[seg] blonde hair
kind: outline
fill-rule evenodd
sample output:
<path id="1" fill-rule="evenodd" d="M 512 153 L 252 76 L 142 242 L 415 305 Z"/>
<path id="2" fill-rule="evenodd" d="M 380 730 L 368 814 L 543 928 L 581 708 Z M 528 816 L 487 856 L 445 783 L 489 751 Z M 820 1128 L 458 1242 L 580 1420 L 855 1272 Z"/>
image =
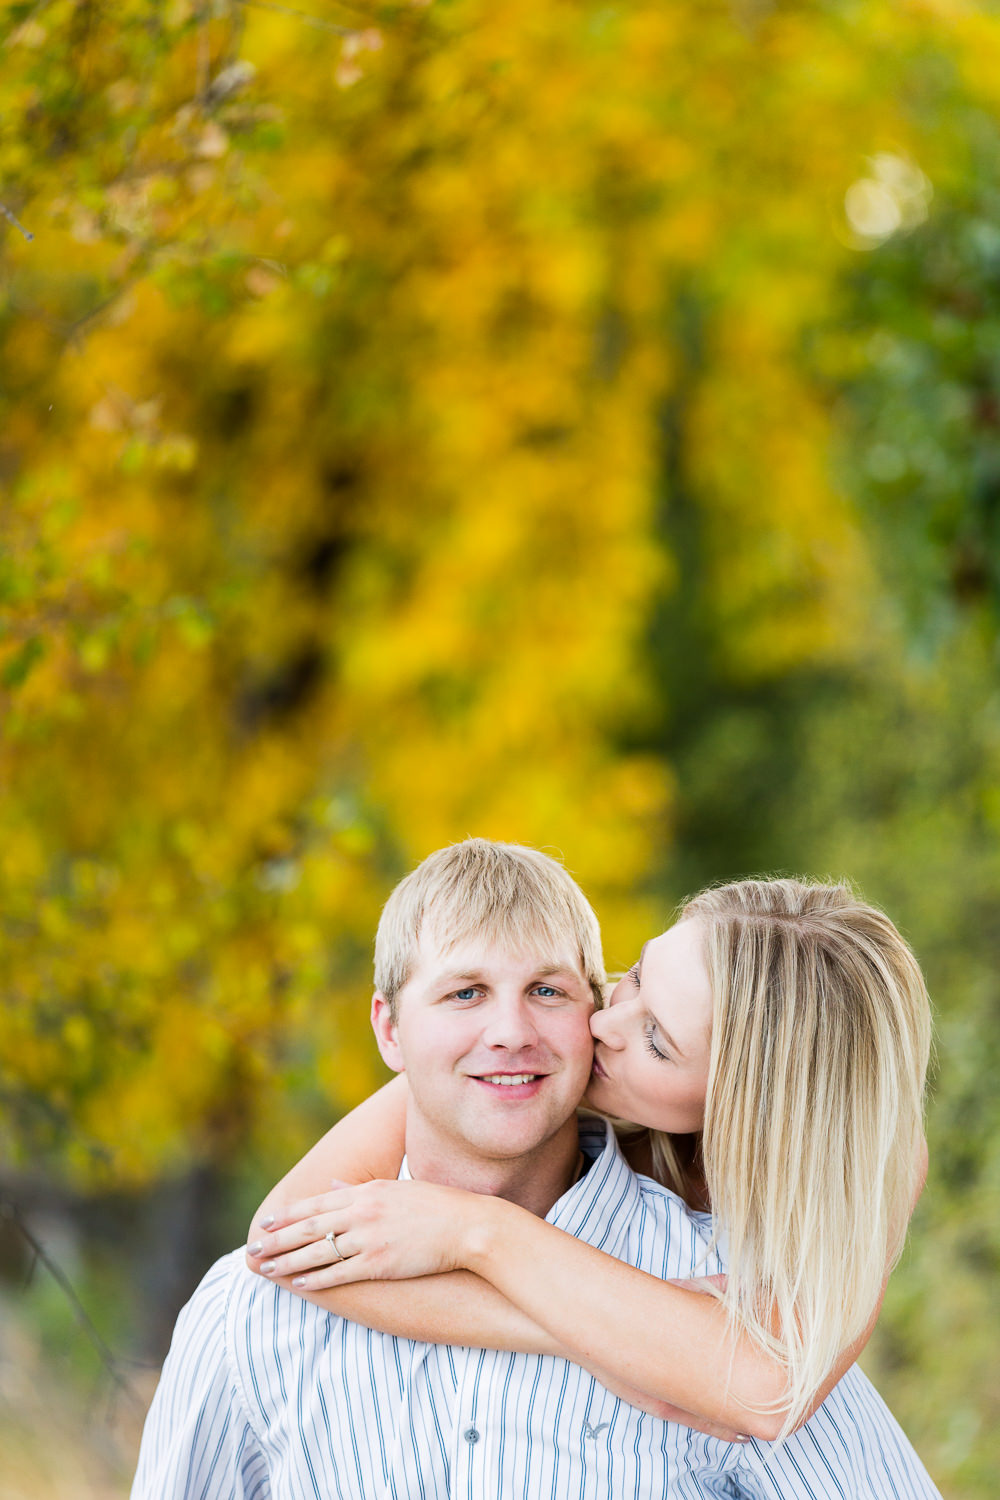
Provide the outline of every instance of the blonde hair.
<path id="1" fill-rule="evenodd" d="M 396 886 L 383 909 L 375 940 L 375 985 L 389 1003 L 391 1016 L 396 1019 L 399 992 L 408 979 L 422 928 L 427 923 L 444 954 L 471 938 L 484 938 L 519 952 L 530 948 L 547 959 L 578 962 L 599 1007 L 605 975 L 598 919 L 578 885 L 559 862 L 529 847 L 473 838 L 434 852 Z"/>
<path id="2" fill-rule="evenodd" d="M 931 1040 L 931 1006 L 917 961 L 890 919 L 845 886 L 779 879 L 742 881 L 704 892 L 685 904 L 680 918 L 701 921 L 714 1000 L 703 1146 L 704 1170 L 717 1234 L 723 1238 L 729 1281 L 721 1297 L 735 1326 L 740 1326 L 787 1370 L 782 1436 L 801 1422 L 839 1354 L 862 1333 L 878 1303 L 885 1274 L 901 1252 L 920 1169 L 924 1090 Z M 654 1153 L 667 1175 L 678 1166 L 670 1138 L 654 1133 Z"/>

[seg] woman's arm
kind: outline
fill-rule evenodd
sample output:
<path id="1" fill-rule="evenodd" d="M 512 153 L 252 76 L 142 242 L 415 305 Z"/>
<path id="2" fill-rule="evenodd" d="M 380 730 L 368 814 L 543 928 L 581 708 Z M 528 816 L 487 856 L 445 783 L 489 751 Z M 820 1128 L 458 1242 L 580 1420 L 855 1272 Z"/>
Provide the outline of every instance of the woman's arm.
<path id="1" fill-rule="evenodd" d="M 586 1365 L 488 1283 L 468 1271 L 457 1271 L 398 1281 L 362 1281 L 317 1291 L 292 1288 L 289 1279 L 274 1278 L 316 1305 L 361 1324 L 402 1338 L 535 1354 L 549 1354 L 575 1361 L 623 1400 L 665 1421 L 674 1421 L 727 1441 L 743 1441 L 734 1431 L 639 1390 L 608 1371 Z"/>
<path id="2" fill-rule="evenodd" d="M 676 1401 L 711 1421 L 769 1441 L 779 1437 L 785 1416 L 785 1375 L 780 1365 L 744 1335 L 733 1330 L 722 1304 L 696 1290 L 697 1283 L 669 1284 L 621 1262 L 499 1199 L 487 1199 L 477 1208 L 463 1245 L 462 1263 L 508 1297 L 562 1342 L 572 1359 L 615 1371 L 615 1376 L 666 1401 Z M 842 1352 L 798 1426 L 808 1419 L 860 1355 L 876 1326 L 891 1269 L 887 1269 L 877 1303 L 861 1336 Z M 921 1137 L 911 1216 L 926 1181 L 928 1161 L 926 1140 Z M 579 1319 L 579 1306 L 587 1307 L 587 1319 Z"/>
<path id="3" fill-rule="evenodd" d="M 488 1199 L 477 1209 L 464 1245 L 462 1263 L 508 1297 L 565 1345 L 572 1359 L 615 1371 L 617 1378 L 668 1401 L 676 1401 L 712 1421 L 770 1441 L 780 1436 L 784 1420 L 785 1376 L 780 1366 L 746 1336 L 733 1331 L 721 1304 L 697 1290 L 698 1282 L 665 1283 L 617 1260 L 499 1199 Z M 892 1266 L 887 1269 L 876 1306 L 861 1336 L 842 1352 L 797 1427 L 808 1419 L 863 1351 L 876 1325 Z M 911 1216 L 926 1181 L 928 1160 L 926 1140 L 921 1137 Z M 587 1306 L 587 1320 L 579 1319 L 579 1305 Z M 552 1237 L 562 1236 L 557 1253 Z"/>
<path id="4" fill-rule="evenodd" d="M 724 1309 L 710 1296 L 662 1281 L 615 1259 L 505 1200 L 426 1183 L 372 1182 L 293 1206 L 253 1246 L 261 1271 L 329 1310 L 402 1336 L 561 1355 L 593 1372 L 609 1388 L 645 1392 L 645 1399 L 632 1401 L 660 1415 L 733 1438 L 738 1432 L 770 1437 L 772 1429 L 739 1398 L 747 1387 L 755 1401 L 762 1383 L 766 1397 L 782 1392 L 765 1355 L 756 1356 L 744 1338 L 733 1343 Z M 336 1236 L 335 1259 L 324 1237 L 328 1230 Z"/>
<path id="5" fill-rule="evenodd" d="M 264 1219 L 279 1212 L 292 1202 L 326 1193 L 334 1181 L 358 1184 L 375 1179 L 391 1179 L 397 1177 L 405 1152 L 404 1142 L 407 1090 L 405 1075 L 399 1075 L 346 1115 L 324 1135 L 267 1195 L 254 1217 L 251 1234 L 260 1228 Z"/>
<path id="6" fill-rule="evenodd" d="M 782 1367 L 745 1336 L 734 1333 L 722 1305 L 688 1285 L 671 1285 L 614 1259 L 506 1201 L 425 1184 L 376 1182 L 290 1211 L 287 1224 L 261 1244 L 261 1256 L 275 1256 L 274 1272 L 294 1275 L 295 1290 L 335 1310 L 390 1331 L 442 1341 L 560 1353 L 596 1373 L 605 1383 L 647 1392 L 662 1413 L 706 1430 L 741 1431 L 772 1441 L 782 1428 L 785 1385 Z M 462 1265 L 510 1299 L 506 1308 L 480 1300 L 481 1291 L 463 1282 L 462 1298 L 453 1304 L 446 1290 L 457 1278 L 437 1275 L 406 1282 L 408 1316 L 429 1321 L 412 1333 L 382 1301 L 393 1285 L 382 1278 L 421 1277 Z M 878 1316 L 877 1306 L 862 1337 L 844 1351 L 814 1399 L 814 1411 L 864 1347 Z M 351 1311 L 316 1289 L 333 1288 L 337 1299 L 352 1282 L 374 1293 L 370 1308 Z M 338 1253 L 348 1257 L 333 1264 L 322 1234 L 335 1230 Z M 509 1304 L 514 1304 L 533 1326 L 514 1321 Z M 441 1309 L 430 1300 L 438 1284 L 445 1290 Z M 410 1299 L 424 1286 L 429 1298 Z"/>
<path id="7" fill-rule="evenodd" d="M 488 1283 L 464 1270 L 379 1284 L 365 1281 L 303 1295 L 332 1312 L 378 1330 L 413 1339 L 566 1357 L 568 1352 L 548 1333 Z M 395 1178 L 403 1159 L 407 1089 L 405 1076 L 400 1075 L 339 1121 L 266 1196 L 251 1224 L 251 1242 L 257 1242 L 269 1222 L 302 1216 L 288 1207 L 298 1199 L 326 1193 L 334 1181 L 359 1184 L 378 1178 Z M 609 1373 L 594 1369 L 590 1371 L 619 1397 L 665 1420 L 674 1420 L 727 1440 L 736 1434 L 678 1407 L 649 1396 Z M 247 1252 L 247 1266 L 258 1272 L 262 1258 Z"/>

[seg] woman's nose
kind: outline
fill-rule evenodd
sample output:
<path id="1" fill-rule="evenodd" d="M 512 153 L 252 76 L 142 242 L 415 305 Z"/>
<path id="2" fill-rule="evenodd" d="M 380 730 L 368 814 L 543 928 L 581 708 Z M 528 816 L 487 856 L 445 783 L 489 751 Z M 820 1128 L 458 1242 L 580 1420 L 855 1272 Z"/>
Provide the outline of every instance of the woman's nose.
<path id="1" fill-rule="evenodd" d="M 607 1008 L 593 1011 L 590 1020 L 590 1028 L 595 1039 L 612 1048 L 620 1050 L 626 1045 L 621 1026 L 622 1010 L 619 1005 L 613 1010 Z"/>

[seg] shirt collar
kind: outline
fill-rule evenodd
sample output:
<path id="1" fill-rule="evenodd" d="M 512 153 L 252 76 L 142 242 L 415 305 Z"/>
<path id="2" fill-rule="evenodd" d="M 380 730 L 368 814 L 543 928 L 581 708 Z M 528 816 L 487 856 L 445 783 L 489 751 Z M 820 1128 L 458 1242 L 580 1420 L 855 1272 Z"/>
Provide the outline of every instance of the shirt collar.
<path id="1" fill-rule="evenodd" d="M 589 1170 L 561 1196 L 547 1216 L 547 1220 L 575 1237 L 613 1254 L 623 1243 L 640 1203 L 641 1193 L 638 1179 L 624 1159 L 611 1125 L 602 1119 L 585 1118 L 580 1121 L 581 1148 L 589 1155 L 597 1154 Z"/>
<path id="2" fill-rule="evenodd" d="M 611 1125 L 602 1119 L 585 1118 L 580 1121 L 580 1149 L 592 1160 L 589 1170 L 560 1197 L 546 1216 L 547 1221 L 580 1239 L 613 1254 L 623 1241 L 641 1197 L 638 1179 L 623 1158 Z M 407 1158 L 403 1157 L 399 1175 L 400 1180 L 412 1180 Z"/>

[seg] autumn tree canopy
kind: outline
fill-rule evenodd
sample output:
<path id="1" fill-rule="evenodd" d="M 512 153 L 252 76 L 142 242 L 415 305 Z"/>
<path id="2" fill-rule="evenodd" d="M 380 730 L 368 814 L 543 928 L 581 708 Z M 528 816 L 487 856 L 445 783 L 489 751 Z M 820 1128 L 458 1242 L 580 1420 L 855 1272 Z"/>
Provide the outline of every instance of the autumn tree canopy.
<path id="1" fill-rule="evenodd" d="M 377 1077 L 365 1024 L 371 931 L 393 880 L 433 847 L 474 832 L 558 849 L 597 903 L 611 965 L 624 964 L 692 884 L 765 867 L 854 874 L 924 932 L 944 983 L 945 1024 L 993 1026 L 992 948 L 970 914 L 970 885 L 996 901 L 997 735 L 994 690 L 1000 511 L 1000 238 L 996 181 L 1000 22 L 988 6 L 937 0 L 530 4 L 517 0 L 279 5 L 259 0 L 6 0 L 0 7 L 0 476 L 0 924 L 0 1106 L 8 1165 L 38 1160 L 78 1181 L 140 1181 L 274 1137 L 299 1142 L 302 1122 L 354 1102 Z M 942 1117 L 943 1143 L 986 1107 L 983 1076 L 970 1061 Z M 973 965 L 949 992 L 955 923 L 968 923 Z M 949 859 L 948 901 L 917 876 Z"/>
<path id="2" fill-rule="evenodd" d="M 864 234 L 881 235 L 878 210 L 911 214 L 945 150 L 936 134 L 952 92 L 983 85 L 984 18 L 944 31 L 931 8 L 793 5 L 774 13 L 662 6 L 392 5 L 307 17 L 272 5 L 51 2 L 5 6 L 3 399 L 4 557 L 2 870 L 7 994 L 4 1094 L 17 1141 L 48 1141 L 79 1168 L 104 1157 L 117 1172 L 144 1173 L 189 1152 L 282 1057 L 296 1031 L 324 1035 L 329 1079 L 344 1099 L 371 1080 L 354 1049 L 364 945 L 391 876 L 433 846 L 473 829 L 558 847 L 599 900 L 613 951 L 627 952 L 655 917 L 636 892 L 671 830 L 673 780 L 663 756 L 633 749 L 658 691 L 638 649 L 653 599 L 677 587 L 678 559 L 656 534 L 666 415 L 682 429 L 711 546 L 707 579 L 734 671 L 756 678 L 853 650 L 866 626 L 866 558 L 854 516 L 826 472 L 827 404 L 800 378 L 801 348 Z M 689 308 L 701 318 L 695 349 L 682 328 Z"/>

